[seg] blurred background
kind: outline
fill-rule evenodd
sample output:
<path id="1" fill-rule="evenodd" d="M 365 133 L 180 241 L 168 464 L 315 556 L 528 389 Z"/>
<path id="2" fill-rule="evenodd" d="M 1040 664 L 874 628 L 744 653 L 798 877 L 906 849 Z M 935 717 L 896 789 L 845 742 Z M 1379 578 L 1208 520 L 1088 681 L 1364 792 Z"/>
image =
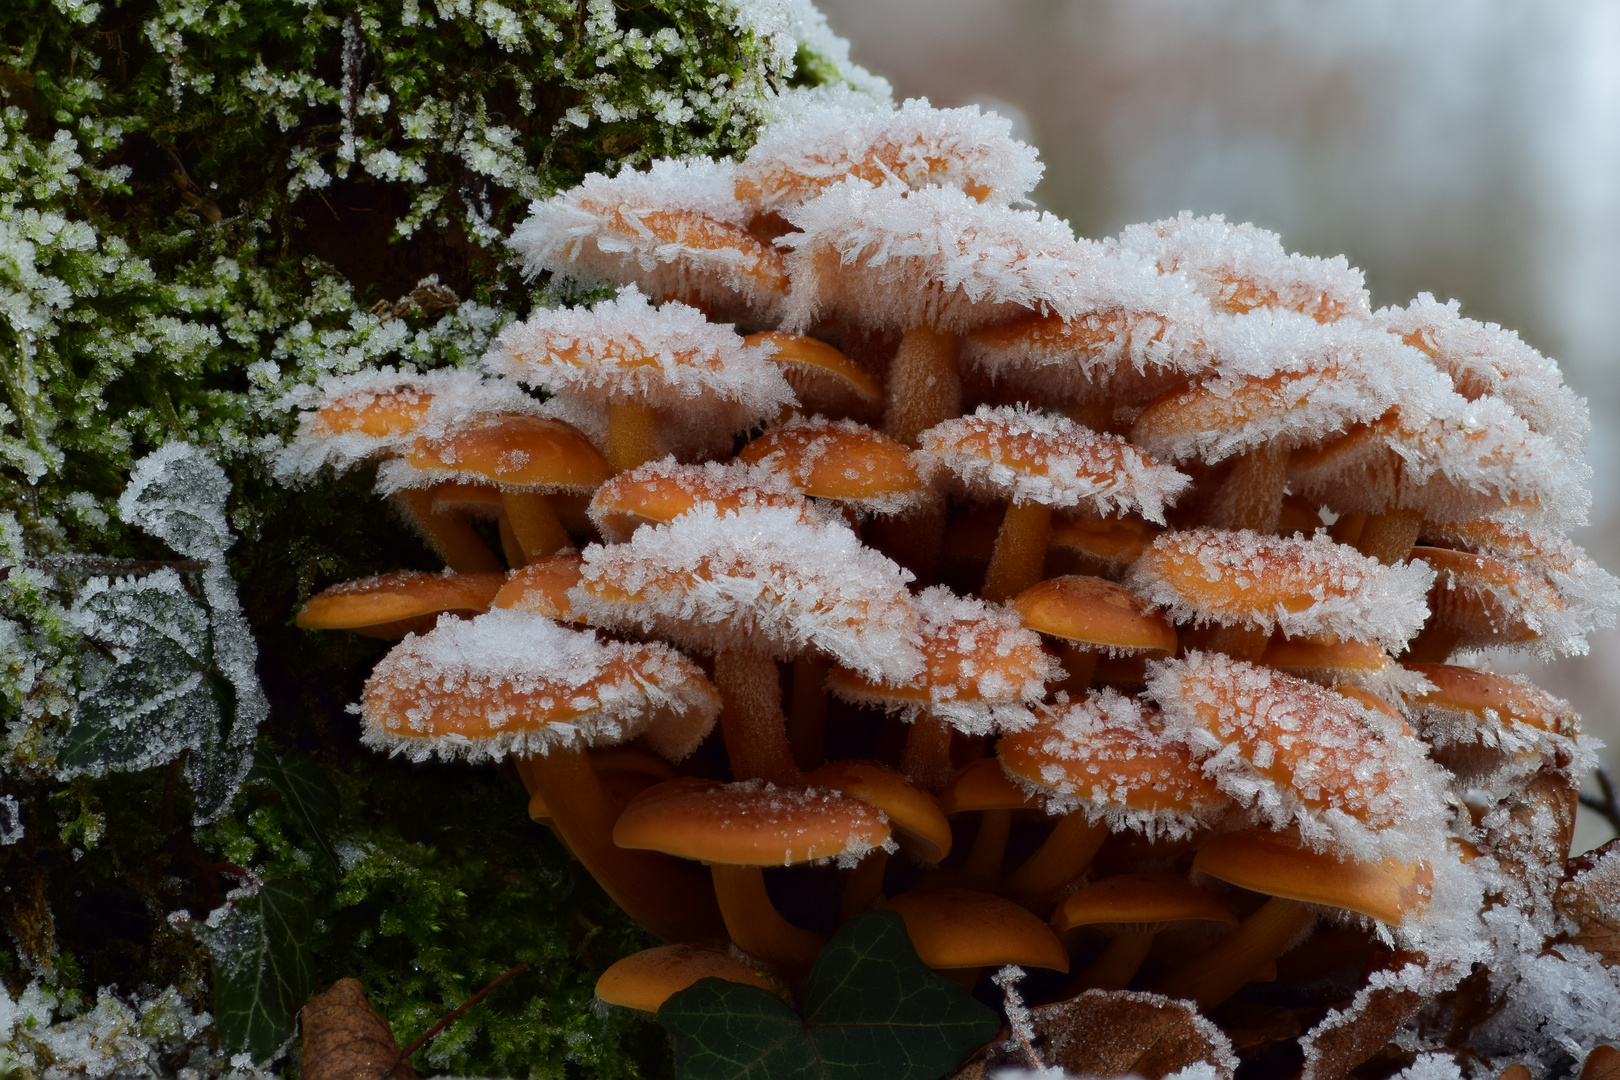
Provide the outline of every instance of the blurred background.
<path id="1" fill-rule="evenodd" d="M 1012 117 L 1019 135 L 1038 147 L 1048 169 L 1035 199 L 1092 238 L 1188 209 L 1275 229 L 1289 250 L 1327 256 L 1343 253 L 1365 272 L 1375 307 L 1406 303 L 1421 290 L 1460 300 L 1465 316 L 1502 323 L 1560 362 L 1567 381 L 1590 400 L 1595 421 L 1588 455 L 1596 473 L 1593 524 L 1575 537 L 1611 571 L 1620 572 L 1620 341 L 1612 326 L 1620 314 L 1620 1 L 1434 0 L 959 0 L 817 0 L 835 31 L 852 41 L 854 59 L 893 82 L 897 98 L 925 96 L 941 108 L 976 103 Z M 1592 655 L 1545 665 L 1513 656 L 1489 658 L 1495 669 L 1520 670 L 1575 703 L 1590 730 L 1610 745 L 1603 758 L 1620 766 L 1620 634 L 1607 629 L 1592 637 Z M 1602 817 L 1583 809 L 1574 847 L 1582 851 L 1614 835 Z"/>

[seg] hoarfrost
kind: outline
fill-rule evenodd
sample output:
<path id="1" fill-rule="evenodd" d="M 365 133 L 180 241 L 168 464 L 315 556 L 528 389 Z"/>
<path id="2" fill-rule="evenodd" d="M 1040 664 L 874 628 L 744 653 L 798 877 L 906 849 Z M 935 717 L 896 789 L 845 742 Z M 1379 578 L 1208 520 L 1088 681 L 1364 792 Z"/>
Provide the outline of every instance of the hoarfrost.
<path id="1" fill-rule="evenodd" d="M 1326 259 L 1286 253 L 1278 235 L 1250 224 L 1231 225 L 1220 214 L 1200 218 L 1185 210 L 1175 218 L 1127 227 L 1111 244 L 1154 261 L 1164 273 L 1181 272 L 1191 277 L 1211 300 L 1235 314 L 1263 307 L 1276 307 L 1303 313 L 1324 324 L 1344 317 L 1365 318 L 1371 310 L 1361 271 L 1350 267 L 1343 256 Z"/>
<path id="2" fill-rule="evenodd" d="M 812 109 L 763 130 L 753 148 L 737 167 L 735 187 L 740 198 L 760 213 L 778 212 L 801 203 L 850 175 L 875 184 L 895 182 L 914 189 L 935 185 L 961 189 L 980 201 L 1019 202 L 1035 187 L 1043 170 L 1033 149 L 1012 137 L 1010 121 L 994 113 L 982 114 L 977 106 L 937 110 L 925 99 L 911 99 L 894 112 L 853 111 L 835 106 Z"/>
<path id="3" fill-rule="evenodd" d="M 0 984 L 0 1075 L 38 1076 L 43 1080 L 69 1080 L 73 1077 L 105 1078 L 128 1077 L 154 1080 L 170 1075 L 165 1059 L 189 1050 L 184 1069 L 197 1074 L 217 1071 L 220 1063 L 207 1044 L 214 1024 L 208 1012 L 193 1012 L 174 987 L 126 1002 L 109 987 L 98 988 L 94 1006 L 75 1015 L 49 990 L 32 981 L 15 1000 Z"/>
<path id="4" fill-rule="evenodd" d="M 1194 529 L 1160 534 L 1127 573 L 1123 583 L 1148 605 L 1166 610 L 1175 621 L 1250 627 L 1295 637 L 1329 634 L 1355 641 L 1375 641 L 1397 653 L 1423 626 L 1429 614 L 1426 599 L 1435 575 L 1417 562 L 1390 567 L 1324 535 L 1276 537 L 1245 530 Z"/>
<path id="5" fill-rule="evenodd" d="M 1442 771 L 1425 758 L 1422 743 L 1401 733 L 1399 722 L 1323 687 L 1218 654 L 1193 652 L 1183 659 L 1148 664 L 1147 693 L 1161 708 L 1168 729 L 1196 750 L 1202 771 L 1230 796 L 1275 829 L 1294 827 L 1309 846 L 1368 861 L 1391 856 L 1407 861 L 1435 858 L 1442 850 L 1447 814 Z"/>
<path id="6" fill-rule="evenodd" d="M 594 632 L 569 629 L 545 617 L 511 609 L 498 609 L 469 620 L 445 618 L 428 635 L 405 637 L 373 670 L 362 697 L 363 742 L 375 749 L 420 761 L 432 756 L 478 760 L 547 753 L 554 747 L 612 746 L 641 734 L 665 756 L 681 759 L 707 735 L 719 710 L 718 695 L 692 662 L 663 643 L 637 644 L 599 640 Z"/>
<path id="7" fill-rule="evenodd" d="M 1514 561 L 1435 548 L 1414 547 L 1410 564 L 1425 562 L 1437 572 L 1429 603 L 1435 608 L 1435 627 L 1457 634 L 1456 647 L 1478 648 L 1502 645 L 1526 649 L 1547 661 L 1559 654 L 1582 655 L 1588 651 L 1586 635 L 1596 620 L 1592 611 L 1568 607 L 1546 579 Z"/>
<path id="8" fill-rule="evenodd" d="M 828 682 L 829 691 L 849 701 L 883 706 L 913 723 L 924 712 L 971 736 L 1027 729 L 1034 719 L 1028 708 L 1042 700 L 1046 684 L 1062 675 L 1057 662 L 1045 652 L 1039 635 L 1023 626 L 1013 611 L 972 597 L 959 597 L 944 586 L 924 589 L 914 600 L 925 667 L 921 675 L 902 683 L 872 685 L 845 677 L 845 673 L 834 671 Z"/>
<path id="9" fill-rule="evenodd" d="M 1405 309 L 1386 307 L 1375 314 L 1376 322 L 1422 352 L 1449 375 L 1458 392 L 1471 400 L 1490 394 L 1504 401 L 1537 432 L 1551 438 L 1567 456 L 1579 460 L 1591 425 L 1587 402 L 1564 384 L 1557 364 L 1521 340 L 1516 332 L 1461 316 L 1458 300 L 1440 304 L 1431 293 L 1422 293 Z"/>
<path id="10" fill-rule="evenodd" d="M 1059 509 L 1085 504 L 1102 516 L 1135 512 L 1162 526 L 1165 506 L 1174 502 L 1191 484 L 1191 479 L 1168 465 L 1160 465 L 1118 436 L 1096 433 L 1068 419 L 1016 407 L 980 406 L 973 415 L 950 419 L 921 434 L 919 452 L 956 476 L 970 494 L 981 498 L 1009 500 L 1016 505 L 1037 504 Z"/>
<path id="11" fill-rule="evenodd" d="M 1471 1046 L 1487 1057 L 1524 1061 L 1538 1067 L 1544 1075 L 1560 1071 L 1568 1057 L 1581 1062 L 1596 1045 L 1620 1041 L 1620 969 L 1605 967 L 1596 955 L 1574 944 L 1558 944 L 1538 953 L 1514 953 L 1511 969 L 1500 963 L 1493 970 L 1493 990 L 1502 997 L 1502 1008 L 1472 1032 Z"/>
<path id="12" fill-rule="evenodd" d="M 574 611 L 593 624 L 648 630 L 706 651 L 767 649 L 785 657 L 817 649 L 864 676 L 900 682 L 916 676 L 923 668 L 916 615 L 906 586 L 913 577 L 880 553 L 864 546 L 843 522 L 808 523 L 792 508 L 761 506 L 724 511 L 700 505 L 667 524 L 639 529 L 626 544 L 586 548 L 581 584 L 568 593 Z"/>
<path id="13" fill-rule="evenodd" d="M 875 329 L 903 330 L 924 325 L 946 332 L 963 332 L 975 326 L 1034 312 L 1074 315 L 1073 280 L 1084 270 L 1077 261 L 1077 244 L 1066 222 L 1051 215 L 979 203 L 959 190 L 938 187 L 912 191 L 897 182 L 879 186 L 851 177 L 786 214 L 800 232 L 785 235 L 778 242 L 793 249 L 787 261 L 792 282 L 783 317 L 783 329 L 803 329 L 825 316 L 847 317 Z"/>
<path id="14" fill-rule="evenodd" d="M 691 506 L 701 505 L 721 510 L 744 506 L 766 505 L 799 509 L 807 520 L 819 520 L 808 501 L 773 473 L 734 462 L 708 462 L 694 465 L 680 464 L 671 456 L 618 474 L 598 488 L 586 510 L 592 522 L 607 540 L 618 543 L 628 539 L 639 526 L 668 520 Z"/>
<path id="15" fill-rule="evenodd" d="M 799 416 L 772 428 L 741 451 L 738 459 L 748 461 L 758 476 L 767 477 L 814 497 L 834 502 L 861 515 L 899 516 L 920 508 L 933 490 L 911 452 L 889 437 L 854 421 Z"/>

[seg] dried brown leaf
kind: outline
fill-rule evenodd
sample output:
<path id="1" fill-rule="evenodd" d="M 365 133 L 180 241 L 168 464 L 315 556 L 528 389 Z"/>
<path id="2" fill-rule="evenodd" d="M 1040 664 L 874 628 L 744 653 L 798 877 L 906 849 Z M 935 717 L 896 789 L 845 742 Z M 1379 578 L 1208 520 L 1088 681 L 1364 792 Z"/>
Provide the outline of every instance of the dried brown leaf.
<path id="1" fill-rule="evenodd" d="M 1522 1063 L 1513 1063 L 1506 1068 L 1498 1075 L 1497 1080 L 1533 1080 L 1532 1074 L 1526 1065 Z"/>
<path id="2" fill-rule="evenodd" d="M 404 1057 L 387 1021 L 369 1005 L 362 985 L 356 979 L 346 978 L 338 981 L 326 991 L 311 998 L 303 1009 L 303 1042 L 300 1060 L 300 1072 L 304 1080 L 417 1080 L 417 1075 Z"/>
<path id="3" fill-rule="evenodd" d="M 1606 966 L 1620 965 L 1620 838 L 1593 852 L 1569 862 L 1570 874 L 1555 894 L 1555 905 L 1559 913 L 1575 924 L 1577 929 L 1567 936 L 1567 940 L 1596 954 Z"/>
<path id="4" fill-rule="evenodd" d="M 1144 992 L 1089 990 L 1070 1000 L 1032 1009 L 1029 1014 L 1043 1063 L 1077 1075 L 1107 1077 L 1133 1074 L 1154 1080 L 1202 1061 L 1214 1067 L 1221 1080 L 1231 1080 L 1238 1063 L 1229 1040 L 1213 1023 L 1197 1012 L 1192 1003 Z M 992 1050 L 990 1064 L 1027 1064 L 1018 1040 L 1008 1040 Z"/>
<path id="5" fill-rule="evenodd" d="M 1579 1080 L 1620 1080 L 1620 1050 L 1610 1045 L 1603 1045 L 1595 1048 L 1589 1053 L 1583 1066 Z"/>
<path id="6" fill-rule="evenodd" d="M 1390 955 L 1370 976 L 1348 1006 L 1331 1012 L 1300 1041 L 1305 1059 L 1301 1080 L 1340 1080 L 1375 1054 L 1443 987 L 1444 972 L 1431 970 L 1427 957 L 1419 953 L 1397 952 Z"/>

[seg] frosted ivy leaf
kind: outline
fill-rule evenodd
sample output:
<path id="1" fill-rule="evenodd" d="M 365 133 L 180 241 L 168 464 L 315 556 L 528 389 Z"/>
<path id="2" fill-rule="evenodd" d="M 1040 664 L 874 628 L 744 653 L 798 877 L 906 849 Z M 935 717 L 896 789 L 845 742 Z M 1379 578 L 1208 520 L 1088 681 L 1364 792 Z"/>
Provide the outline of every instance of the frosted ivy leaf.
<path id="1" fill-rule="evenodd" d="M 197 797 L 201 816 L 213 816 L 235 791 L 221 762 L 223 733 L 235 708 L 235 695 L 228 682 L 216 674 L 213 634 L 206 605 L 185 589 L 179 573 L 166 568 L 144 578 L 90 581 L 69 613 L 70 620 L 88 639 L 110 649 L 116 659 L 97 684 L 82 694 L 57 760 L 61 775 L 101 775 L 109 771 L 137 771 L 164 765 L 190 750 L 184 770 Z"/>
<path id="2" fill-rule="evenodd" d="M 231 484 L 221 468 L 205 452 L 186 442 L 174 441 L 139 461 L 131 471 L 130 482 L 118 501 L 119 518 L 164 541 L 178 553 L 208 562 L 219 558 L 235 541 L 226 520 L 225 507 Z"/>

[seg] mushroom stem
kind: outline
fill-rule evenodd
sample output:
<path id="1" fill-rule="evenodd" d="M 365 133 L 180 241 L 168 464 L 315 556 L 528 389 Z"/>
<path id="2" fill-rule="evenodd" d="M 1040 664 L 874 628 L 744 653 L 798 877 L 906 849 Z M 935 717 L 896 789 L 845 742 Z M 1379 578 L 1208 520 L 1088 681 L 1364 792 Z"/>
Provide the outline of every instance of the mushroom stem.
<path id="1" fill-rule="evenodd" d="M 958 339 L 955 334 L 939 332 L 927 326 L 918 325 L 906 330 L 890 367 L 885 390 L 887 398 L 883 427 L 884 433 L 915 450 L 921 432 L 961 413 L 961 386 L 958 365 Z"/>
<path id="2" fill-rule="evenodd" d="M 547 495 L 531 491 L 502 491 L 501 499 L 506 518 L 525 558 L 525 563 L 549 556 L 570 545 L 570 539 Z"/>
<path id="3" fill-rule="evenodd" d="M 823 762 L 827 701 L 824 684 L 828 669 L 827 661 L 812 657 L 802 657 L 794 661 L 791 708 L 788 732 L 793 760 L 800 768 L 808 771 L 819 767 Z"/>
<path id="4" fill-rule="evenodd" d="M 889 854 L 881 848 L 876 848 L 865 855 L 846 879 L 840 905 L 840 922 L 846 921 L 856 915 L 871 909 L 881 895 Z"/>
<path id="5" fill-rule="evenodd" d="M 459 573 L 504 572 L 505 568 L 463 517 L 454 514 L 434 512 L 434 491 L 428 488 L 407 488 L 398 492 L 396 496 L 407 517 L 450 568 Z"/>
<path id="6" fill-rule="evenodd" d="M 889 517 L 878 517 L 870 522 L 866 530 L 867 542 L 913 573 L 920 585 L 934 581 L 944 543 L 947 513 L 947 500 L 943 494 L 935 492 L 924 495 L 916 508 L 907 514 Z"/>
<path id="7" fill-rule="evenodd" d="M 1221 626 L 1213 629 L 1206 640 L 1206 646 L 1209 650 L 1222 653 L 1236 660 L 1258 663 L 1264 654 L 1271 636 L 1264 630 L 1246 626 Z"/>
<path id="8" fill-rule="evenodd" d="M 1398 565 L 1406 560 L 1419 537 L 1424 522 L 1420 512 L 1408 509 L 1394 509 L 1368 516 L 1355 543 L 1355 547 L 1363 554 L 1376 558 L 1385 565 Z"/>
<path id="9" fill-rule="evenodd" d="M 1051 511 L 1048 506 L 1037 503 L 1020 504 L 1012 501 L 1008 506 L 996 541 L 983 589 L 984 599 L 994 602 L 1002 602 L 1040 581 L 1050 534 Z"/>
<path id="10" fill-rule="evenodd" d="M 1264 534 L 1276 533 L 1280 518 L 1291 450 L 1267 443 L 1250 450 L 1239 459 L 1215 496 L 1209 509 L 1207 524 L 1219 528 L 1234 530 L 1251 529 Z"/>
<path id="11" fill-rule="evenodd" d="M 1050 893 L 1079 874 L 1090 862 L 1108 834 L 1106 825 L 1089 823 L 1084 813 L 1076 811 L 1061 818 L 1043 845 L 1007 878 L 1006 887 L 1009 891 L 1020 894 L 1033 903 L 1043 906 Z"/>
<path id="12" fill-rule="evenodd" d="M 615 902 L 636 920 L 661 937 L 675 941 L 698 940 L 714 936 L 722 927 L 721 915 L 712 890 L 702 877 L 668 856 L 619 848 L 612 842 L 613 815 L 603 786 L 582 750 L 553 747 L 549 753 L 518 760 L 520 773 L 532 792 L 543 799 L 553 826 L 568 847 Z"/>
<path id="13" fill-rule="evenodd" d="M 528 561 L 506 514 L 502 512 L 497 519 L 497 528 L 503 555 L 509 567 L 515 569 L 526 565 Z"/>
<path id="14" fill-rule="evenodd" d="M 786 921 L 774 907 L 765 889 L 762 868 L 755 866 L 732 866 L 713 864 L 711 868 L 715 893 L 730 937 L 745 953 L 780 966 L 790 973 L 802 973 L 810 968 L 826 940 L 823 936 L 796 926 Z"/>
<path id="15" fill-rule="evenodd" d="M 607 456 L 614 473 L 628 471 L 657 457 L 657 411 L 651 406 L 637 401 L 610 401 L 608 405 L 607 434 Z"/>
<path id="16" fill-rule="evenodd" d="M 762 779 L 780 786 L 798 786 L 804 782 L 804 774 L 794 761 L 781 708 L 781 696 L 776 663 L 767 651 L 752 649 L 724 649 L 715 655 L 714 681 L 722 700 L 720 723 L 734 780 Z"/>
<path id="17" fill-rule="evenodd" d="M 1155 936 L 1153 929 L 1133 929 L 1117 932 L 1101 954 L 1063 990 L 1066 996 L 1072 996 L 1088 989 L 1113 990 L 1124 989 L 1135 975 L 1148 954 Z"/>
<path id="18" fill-rule="evenodd" d="M 1461 641 L 1463 634 L 1461 628 L 1432 621 L 1409 643 L 1406 654 L 1401 658 L 1404 663 L 1446 663 Z"/>
<path id="19" fill-rule="evenodd" d="M 1065 641 L 1060 648 L 1061 658 L 1066 677 L 1059 687 L 1069 693 L 1072 699 L 1082 697 L 1091 686 L 1098 663 L 1099 655 L 1096 649 L 1086 647 L 1077 643 Z"/>
<path id="20" fill-rule="evenodd" d="M 1115 402 L 1112 396 L 1098 396 L 1070 399 L 1064 408 L 1065 414 L 1073 421 L 1093 431 L 1105 433 L 1112 427 L 1115 410 Z"/>
<path id="21" fill-rule="evenodd" d="M 964 888 L 989 891 L 999 880 L 1011 823 L 1011 812 L 1006 809 L 990 809 L 982 813 L 978 829 L 966 860 L 960 870 L 960 882 Z"/>
<path id="22" fill-rule="evenodd" d="M 908 780 L 932 794 L 938 794 L 951 779 L 950 753 L 952 728 L 949 723 L 924 707 L 910 724 L 901 761 L 901 771 Z"/>
<path id="23" fill-rule="evenodd" d="M 1169 997 L 1193 999 L 1203 1011 L 1222 1003 L 1255 975 L 1264 965 L 1280 956 L 1290 943 L 1316 918 L 1308 906 L 1285 898 L 1273 897 L 1202 957 L 1172 972 L 1155 989 Z"/>

